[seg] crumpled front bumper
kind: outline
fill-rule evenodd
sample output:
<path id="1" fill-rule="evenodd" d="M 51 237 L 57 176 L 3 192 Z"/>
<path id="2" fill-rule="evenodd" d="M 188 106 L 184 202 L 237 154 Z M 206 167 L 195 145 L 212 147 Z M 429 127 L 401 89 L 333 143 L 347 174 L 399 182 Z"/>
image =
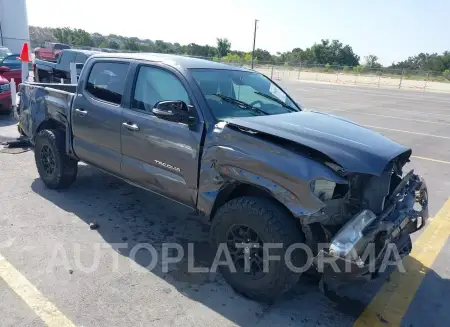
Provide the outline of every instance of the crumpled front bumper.
<path id="1" fill-rule="evenodd" d="M 412 249 L 410 234 L 422 228 L 428 218 L 428 193 L 425 181 L 411 170 L 402 180 L 385 204 L 385 208 L 381 214 L 363 230 L 363 236 L 351 254 L 345 257 L 333 254 L 329 248 L 322 249 L 314 260 L 317 270 L 322 273 L 325 279 L 353 280 L 361 278 L 369 280 L 378 276 L 381 268 L 385 269 L 387 264 L 392 264 L 410 253 Z"/>

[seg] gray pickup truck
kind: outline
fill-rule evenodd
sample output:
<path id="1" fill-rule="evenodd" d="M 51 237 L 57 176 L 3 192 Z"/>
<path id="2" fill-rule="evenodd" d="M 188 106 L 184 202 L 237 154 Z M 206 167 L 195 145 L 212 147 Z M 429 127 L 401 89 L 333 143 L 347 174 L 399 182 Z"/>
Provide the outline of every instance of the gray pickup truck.
<path id="1" fill-rule="evenodd" d="M 323 113 L 304 110 L 277 84 L 258 72 L 199 59 L 159 54 L 96 54 L 86 61 L 77 85 L 26 83 L 20 86 L 21 100 L 17 114 L 24 132 L 34 145 L 35 160 L 40 177 L 48 188 L 57 189 L 70 186 L 76 179 L 78 162 L 83 161 L 133 184 L 173 200 L 194 210 L 211 224 L 210 238 L 213 251 L 225 250 L 226 264 L 219 267 L 225 279 L 239 292 L 253 299 L 271 302 L 297 282 L 304 271 L 318 275 L 325 282 L 332 279 L 347 280 L 376 277 L 390 244 L 395 244 L 401 257 L 410 253 L 412 247 L 410 234 L 421 228 L 428 217 L 428 199 L 426 186 L 422 178 L 411 171 L 405 174 L 402 169 L 412 155 L 410 150 L 379 134 L 345 119 Z M 373 256 L 367 256 L 367 248 L 374 248 Z"/>

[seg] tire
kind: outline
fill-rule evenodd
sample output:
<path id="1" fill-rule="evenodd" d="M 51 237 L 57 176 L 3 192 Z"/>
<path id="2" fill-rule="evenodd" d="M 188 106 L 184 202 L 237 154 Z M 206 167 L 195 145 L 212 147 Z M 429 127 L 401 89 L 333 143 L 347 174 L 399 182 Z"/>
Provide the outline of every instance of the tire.
<path id="1" fill-rule="evenodd" d="M 25 134 L 23 130 L 20 126 L 21 125 L 17 125 L 17 129 L 20 135 L 20 136 L 25 137 L 27 137 L 27 135 Z"/>
<path id="2" fill-rule="evenodd" d="M 282 260 L 274 261 L 269 261 L 268 271 L 261 277 L 256 279 L 243 272 L 232 272 L 227 265 L 219 265 L 220 272 L 228 283 L 239 293 L 253 300 L 268 303 L 272 303 L 285 292 L 292 288 L 298 281 L 300 274 L 288 268 L 284 259 L 286 251 L 291 244 L 298 243 L 304 243 L 305 239 L 303 233 L 298 229 L 294 218 L 281 205 L 269 198 L 241 197 L 232 200 L 223 205 L 217 212 L 212 221 L 210 240 L 212 249 L 217 253 L 220 244 L 227 242 L 230 231 L 240 225 L 247 226 L 257 233 L 263 243 L 281 243 L 283 248 L 270 248 L 270 255 L 279 255 Z M 307 260 L 305 252 L 293 251 L 292 256 L 292 262 L 294 266 L 301 267 Z"/>
<path id="3" fill-rule="evenodd" d="M 34 152 L 37 169 L 41 179 L 48 188 L 53 189 L 61 189 L 69 187 L 75 180 L 77 175 L 77 161 L 69 157 L 65 153 L 65 137 L 63 132 L 58 130 L 41 130 L 38 134 L 35 140 L 35 150 Z M 51 155 L 48 154 L 50 150 Z"/>

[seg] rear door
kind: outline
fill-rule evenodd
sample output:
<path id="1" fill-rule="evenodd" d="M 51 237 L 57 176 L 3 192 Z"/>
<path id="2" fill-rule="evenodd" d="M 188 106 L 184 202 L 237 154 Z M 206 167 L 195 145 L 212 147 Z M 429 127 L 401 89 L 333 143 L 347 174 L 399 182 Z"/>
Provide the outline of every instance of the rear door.
<path id="1" fill-rule="evenodd" d="M 129 62 L 107 59 L 98 59 L 87 68 L 87 73 L 82 76 L 78 85 L 78 93 L 75 98 L 72 108 L 72 119 L 73 147 L 76 154 L 80 159 L 119 176 L 120 172 L 121 150 L 120 138 L 122 119 L 122 102 L 129 66 Z"/>
<path id="2" fill-rule="evenodd" d="M 201 138 L 203 126 L 201 113 L 195 109 L 197 106 L 186 82 L 179 73 L 166 67 L 147 65 L 141 65 L 137 70 L 130 108 L 123 110 L 123 119 L 121 140 L 122 146 L 122 175 L 129 180 L 145 188 L 194 208 L 196 202 L 198 169 Z M 167 121 L 156 117 L 152 112 L 155 103 L 164 100 L 182 100 L 191 105 L 192 115 L 196 117 L 198 124 L 190 127 L 185 124 Z"/>

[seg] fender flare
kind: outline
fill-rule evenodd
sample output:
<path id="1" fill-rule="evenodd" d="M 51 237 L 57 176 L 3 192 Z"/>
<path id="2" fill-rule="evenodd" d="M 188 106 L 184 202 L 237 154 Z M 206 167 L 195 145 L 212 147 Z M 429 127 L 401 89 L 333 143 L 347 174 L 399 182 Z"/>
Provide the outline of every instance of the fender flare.
<path id="1" fill-rule="evenodd" d="M 245 185 L 256 187 L 265 192 L 286 207 L 292 213 L 294 217 L 311 214 L 317 211 L 323 206 L 319 200 L 316 207 L 307 208 L 298 197 L 288 190 L 276 183 L 264 177 L 240 168 L 226 165 L 217 168 L 218 176 L 214 176 L 214 185 L 210 184 L 200 189 L 198 196 L 198 209 L 206 216 L 211 218 L 220 205 L 224 198 L 228 197 L 238 186 Z"/>

